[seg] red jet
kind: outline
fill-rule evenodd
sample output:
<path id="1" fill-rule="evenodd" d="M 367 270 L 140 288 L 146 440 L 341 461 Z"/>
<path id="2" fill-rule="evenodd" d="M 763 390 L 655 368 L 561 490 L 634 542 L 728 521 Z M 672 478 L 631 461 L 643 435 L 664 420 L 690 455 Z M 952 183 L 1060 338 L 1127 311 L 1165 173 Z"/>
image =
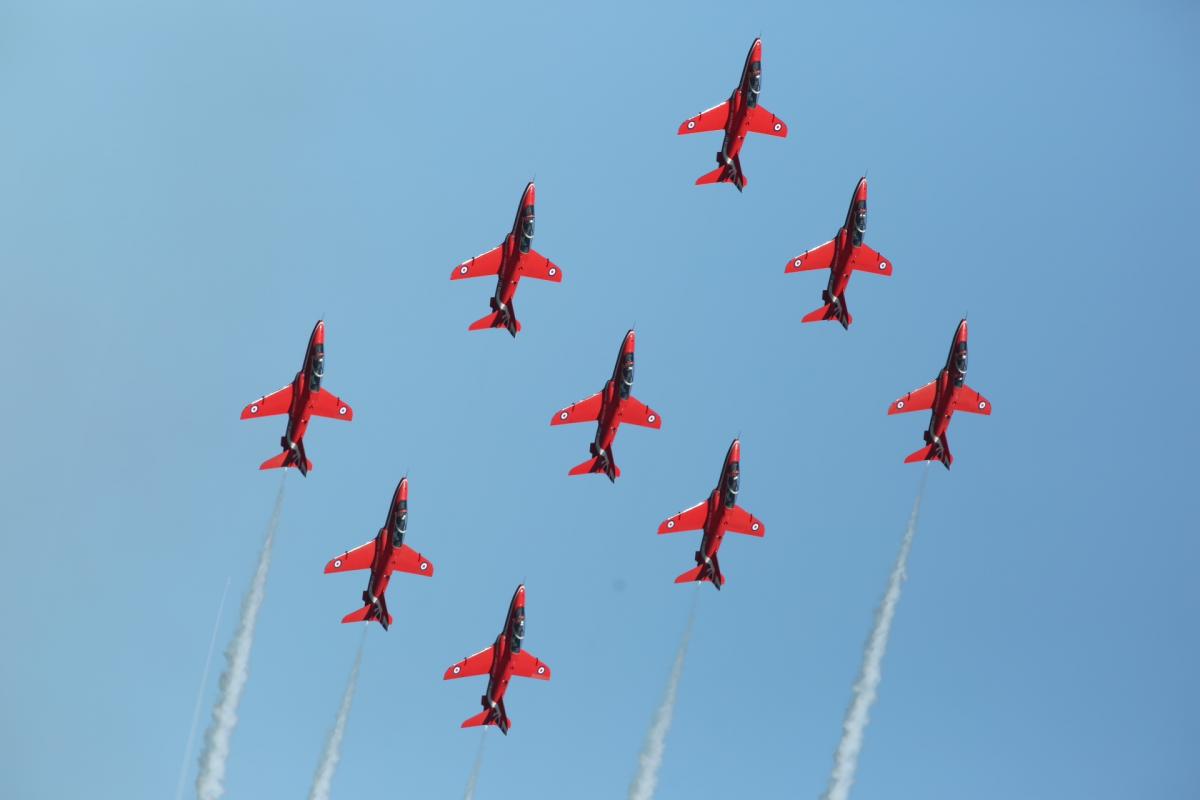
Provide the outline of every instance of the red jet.
<path id="1" fill-rule="evenodd" d="M 513 300 L 519 281 L 523 276 L 559 283 L 562 279 L 561 270 L 547 258 L 531 248 L 534 232 L 535 210 L 535 186 L 531 181 L 524 190 L 511 231 L 500 245 L 455 267 L 450 280 L 492 276 L 498 276 L 497 288 L 490 302 L 493 312 L 470 325 L 468 330 L 479 330 L 491 328 L 506 328 L 514 338 L 522 326 L 515 316 Z"/>
<path id="2" fill-rule="evenodd" d="M 844 224 L 831 241 L 791 259 L 785 267 L 785 273 L 831 269 L 828 285 L 821 295 L 825 305 L 802 318 L 803 323 L 837 319 L 845 330 L 854 320 L 847 308 L 844 293 L 854 270 L 891 277 L 893 264 L 863 242 L 867 221 L 867 180 L 864 176 L 855 187 Z"/>
<path id="3" fill-rule="evenodd" d="M 927 446 L 911 454 L 905 460 L 905 464 L 939 459 L 948 470 L 953 462 L 946 433 L 953 414 L 957 411 L 990 416 L 992 409 L 989 401 L 965 383 L 967 368 L 967 346 L 968 334 L 967 319 L 962 319 L 956 329 L 946 363 L 935 380 L 895 401 L 889 409 L 889 415 L 927 410 L 932 410 L 930 425 L 923 435 Z"/>
<path id="4" fill-rule="evenodd" d="M 492 646 L 466 658 L 445 671 L 444 680 L 489 674 L 488 690 L 480 699 L 485 710 L 463 722 L 461 728 L 496 725 L 506 736 L 511 724 L 502 699 L 512 676 L 548 680 L 552 677 L 550 668 L 523 648 L 525 633 L 525 588 L 523 584 L 518 586 L 510 604 L 503 630 Z"/>
<path id="5" fill-rule="evenodd" d="M 726 531 L 760 537 L 765 535 L 765 527 L 761 521 L 736 504 L 740 485 L 740 442 L 736 438 L 731 445 L 724 462 L 718 484 L 706 500 L 666 520 L 659 526 L 658 534 L 665 534 L 696 530 L 704 530 L 700 548 L 695 554 L 697 566 L 675 578 L 675 583 L 710 581 L 719 591 L 726 580 L 720 568 L 717 554 Z"/>
<path id="6" fill-rule="evenodd" d="M 598 422 L 597 434 L 590 448 L 593 458 L 580 464 L 569 471 L 569 475 L 604 473 L 614 482 L 621 473 L 613 458 L 612 444 L 620 424 L 627 423 L 657 429 L 662 428 L 661 416 L 631 395 L 634 372 L 635 332 L 631 329 L 624 337 L 612 375 L 601 391 L 556 413 L 550 425 L 562 425 L 574 423 Z"/>
<path id="7" fill-rule="evenodd" d="M 741 79 L 728 100 L 683 122 L 677 131 L 680 135 L 706 132 L 725 131 L 722 149 L 716 155 L 717 169 L 698 178 L 695 185 L 731 182 L 741 192 L 747 181 L 741 167 L 739 154 L 747 133 L 756 133 L 782 137 L 787 137 L 787 125 L 758 103 L 761 87 L 761 39 L 755 39 L 747 56 Z"/>
<path id="8" fill-rule="evenodd" d="M 393 570 L 429 577 L 433 575 L 434 567 L 428 559 L 404 543 L 407 527 L 408 505 L 408 480 L 406 476 L 400 482 L 395 491 L 384 526 L 372 540 L 329 561 L 323 570 L 327 574 L 369 569 L 371 573 L 367 587 L 362 596 L 364 607 L 344 617 L 342 623 L 377 620 L 386 631 L 394 620 L 388 611 L 385 594 Z"/>
<path id="9" fill-rule="evenodd" d="M 349 405 L 321 387 L 324 371 L 324 347 L 325 329 L 323 320 L 317 323 L 310 337 L 302 367 L 290 384 L 251 403 L 242 410 L 241 420 L 284 414 L 289 416 L 286 432 L 281 438 L 282 454 L 261 463 L 260 470 L 296 467 L 305 477 L 313 464 L 306 458 L 303 440 L 311 415 L 347 421 L 353 419 L 353 411 Z"/>

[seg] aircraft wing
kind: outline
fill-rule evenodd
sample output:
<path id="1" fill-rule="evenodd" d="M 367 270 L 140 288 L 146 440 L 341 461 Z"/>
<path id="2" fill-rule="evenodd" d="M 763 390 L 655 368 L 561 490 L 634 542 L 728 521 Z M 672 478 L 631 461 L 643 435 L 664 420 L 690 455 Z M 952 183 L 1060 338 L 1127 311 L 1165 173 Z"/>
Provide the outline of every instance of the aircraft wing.
<path id="1" fill-rule="evenodd" d="M 353 410 L 348 404 L 323 388 L 310 398 L 310 405 L 312 413 L 317 416 L 349 421 L 353 418 Z"/>
<path id="2" fill-rule="evenodd" d="M 443 677 L 447 680 L 488 674 L 492 668 L 494 657 L 494 647 L 490 646 L 468 657 L 447 669 Z"/>
<path id="3" fill-rule="evenodd" d="M 357 570 L 370 569 L 375 556 L 376 542 L 372 540 L 337 557 L 328 562 L 324 570 L 325 574 L 345 572 Z"/>
<path id="4" fill-rule="evenodd" d="M 828 269 L 832 268 L 834 258 L 836 254 L 836 245 L 834 239 L 816 248 L 806 251 L 790 260 L 785 268 L 785 273 L 791 273 L 804 271 Z"/>
<path id="5" fill-rule="evenodd" d="M 557 412 L 551 420 L 551 425 L 558 425 L 598 421 L 603 404 L 602 393 L 599 392 Z"/>
<path id="6" fill-rule="evenodd" d="M 551 671 L 549 667 L 531 654 L 526 650 L 522 650 L 513 656 L 510 662 L 510 670 L 514 676 L 544 680 L 549 680 L 551 676 Z"/>
<path id="7" fill-rule="evenodd" d="M 922 387 L 907 394 L 893 403 L 889 409 L 889 415 L 903 413 L 928 410 L 932 409 L 936 394 L 936 381 L 932 381 Z"/>
<path id="8" fill-rule="evenodd" d="M 725 518 L 727 531 L 759 537 L 765 536 L 765 525 L 743 508 L 739 506 L 726 510 Z"/>
<path id="9" fill-rule="evenodd" d="M 762 106 L 759 105 L 749 110 L 749 132 L 780 137 L 786 137 L 788 133 L 787 125 Z"/>
<path id="10" fill-rule="evenodd" d="M 993 407 L 987 399 L 968 385 L 964 385 L 955 396 L 954 405 L 954 410 L 984 415 L 990 415 Z"/>
<path id="11" fill-rule="evenodd" d="M 502 244 L 486 252 L 460 264 L 453 269 L 451 276 L 451 280 L 481 277 L 494 276 L 499 273 L 502 263 Z"/>
<path id="12" fill-rule="evenodd" d="M 403 545 L 394 549 L 390 565 L 391 570 L 420 575 L 428 577 L 433 575 L 434 568 L 431 562 L 421 554 L 407 545 Z"/>
<path id="13" fill-rule="evenodd" d="M 531 249 L 529 253 L 522 257 L 520 263 L 521 276 L 531 278 L 553 282 L 562 282 L 562 276 L 561 269 L 547 258 Z"/>
<path id="14" fill-rule="evenodd" d="M 637 425 L 660 430 L 662 424 L 661 417 L 652 409 L 631 395 L 620 403 L 620 407 L 617 414 L 619 422 Z"/>
<path id="15" fill-rule="evenodd" d="M 289 412 L 294 390 L 292 383 L 247 405 L 241 413 L 240 418 L 244 420 L 252 418 L 284 414 Z"/>
<path id="16" fill-rule="evenodd" d="M 849 267 L 853 270 L 887 276 L 891 276 L 893 271 L 893 264 L 878 252 L 866 245 L 861 245 L 854 249 L 849 260 Z"/>
<path id="17" fill-rule="evenodd" d="M 725 101 L 687 120 L 681 124 L 678 130 L 679 135 L 707 132 L 711 132 L 724 130 L 729 118 L 729 101 Z"/>
<path id="18" fill-rule="evenodd" d="M 684 511 L 680 512 L 666 520 L 660 525 L 657 532 L 663 534 L 699 530 L 703 528 L 707 520 L 707 499 Z"/>

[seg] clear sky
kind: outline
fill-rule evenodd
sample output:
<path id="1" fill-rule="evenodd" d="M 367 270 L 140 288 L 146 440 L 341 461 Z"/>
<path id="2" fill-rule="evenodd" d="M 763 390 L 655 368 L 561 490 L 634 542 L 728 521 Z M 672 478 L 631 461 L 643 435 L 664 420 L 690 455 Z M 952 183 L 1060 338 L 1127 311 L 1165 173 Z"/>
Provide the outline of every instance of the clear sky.
<path id="1" fill-rule="evenodd" d="M 456 797 L 465 785 L 480 735 L 457 726 L 477 711 L 484 680 L 442 682 L 444 667 L 493 641 L 516 583 L 528 582 L 528 648 L 554 668 L 552 682 L 516 681 L 507 696 L 514 731 L 487 743 L 478 798 L 623 797 L 677 647 L 692 591 L 671 581 L 691 564 L 699 535 L 656 537 L 656 524 L 709 492 L 731 438 L 742 434 L 743 505 L 767 523 L 767 538 L 729 537 L 721 552 L 727 591 L 703 590 L 660 783 L 659 797 L 815 797 L 824 789 L 862 650 L 922 469 L 900 463 L 920 442 L 925 415 L 885 416 L 889 401 L 935 377 L 959 317 L 971 315 L 971 384 L 994 401 L 995 415 L 954 420 L 954 471 L 933 470 L 854 795 L 858 798 L 1174 798 L 1200 795 L 1197 599 L 1195 366 L 1198 13 L 1194 3 L 710 3 L 54 2 L 0 5 L 0 317 L 7 332 L 0 528 L 0 797 L 161 799 L 173 793 L 214 615 L 227 577 L 233 582 L 218 642 L 228 642 L 280 479 L 255 467 L 277 451 L 283 420 L 239 422 L 242 405 L 292 379 L 314 320 L 327 319 L 327 387 L 355 406 L 352 424 L 315 420 L 306 443 L 315 471 L 291 475 L 228 777 L 230 798 L 303 797 L 354 658 L 359 631 L 337 621 L 358 606 L 366 575 L 323 576 L 324 561 L 375 534 L 400 475 L 411 477 L 410 542 L 437 564 L 433 580 L 397 575 L 388 592 L 396 626 L 370 632 L 334 797 Z M 536 176 L 539 250 L 563 267 L 564 283 L 523 282 L 517 298 L 523 334 L 465 331 L 486 310 L 491 281 L 449 282 L 452 266 L 502 240 L 525 182 Z M 851 329 L 798 322 L 819 303 L 824 274 L 783 275 L 785 260 L 835 233 L 857 177 L 870 170 L 870 244 L 895 261 L 894 278 L 854 277 Z M 623 427 L 615 445 L 622 479 L 565 476 L 587 453 L 590 427 L 549 428 L 552 412 L 601 388 L 626 329 L 638 330 L 636 395 L 663 414 L 662 431 Z M 720 135 L 676 137 L 679 122 L 729 96 L 754 36 L 764 37 L 763 104 L 790 124 L 789 139 L 753 138 L 741 153 L 749 187 L 691 185 L 712 166 Z"/>

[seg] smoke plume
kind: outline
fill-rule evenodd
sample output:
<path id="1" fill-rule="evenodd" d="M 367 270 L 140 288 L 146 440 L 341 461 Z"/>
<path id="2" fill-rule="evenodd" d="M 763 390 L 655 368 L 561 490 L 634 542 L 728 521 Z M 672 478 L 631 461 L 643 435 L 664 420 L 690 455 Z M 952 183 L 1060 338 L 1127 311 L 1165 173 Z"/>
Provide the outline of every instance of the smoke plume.
<path id="1" fill-rule="evenodd" d="M 241 616 L 237 628 L 226 652 L 226 667 L 220 678 L 218 695 L 206 734 L 196 782 L 198 800 L 217 800 L 225 793 L 224 780 L 232 735 L 238 721 L 237 712 L 249 675 L 249 664 L 257 618 L 263 602 L 275 535 L 280 521 L 284 496 L 284 483 L 281 478 L 280 487 L 266 531 L 256 570 L 242 603 Z"/>
<path id="2" fill-rule="evenodd" d="M 479 775 L 481 770 L 485 744 L 487 727 L 482 728 L 479 747 L 477 753 L 467 784 L 464 796 L 464 800 L 473 800 Z"/>
<path id="3" fill-rule="evenodd" d="M 699 585 L 697 584 L 686 626 L 670 673 L 662 702 L 656 711 L 639 757 L 638 770 L 630 786 L 628 800 L 650 800 L 654 795 L 665 750 L 665 740 L 670 727 L 676 702 L 678 690 L 695 617 Z"/>
<path id="4" fill-rule="evenodd" d="M 346 685 L 334 725 L 329 734 L 321 760 L 317 769 L 309 796 L 310 800 L 329 800 L 333 776 L 340 758 L 341 747 L 357 684 L 369 623 L 364 628 L 350 676 Z"/>
<path id="5" fill-rule="evenodd" d="M 874 627 L 866 643 L 859 675 L 853 687 L 853 695 L 843 722 L 843 733 L 836 752 L 827 790 L 822 797 L 826 800 L 847 800 L 854 781 L 870 710 L 875 701 L 882 676 L 881 667 L 902 585 L 906 577 L 907 562 L 917 527 L 918 515 L 928 473 L 927 462 L 895 564 L 890 574 L 885 595 L 876 613 Z"/>
<path id="6" fill-rule="evenodd" d="M 204 692 L 208 681 L 212 659 L 215 648 L 216 640 L 231 579 L 227 578 L 219 605 L 210 640 L 202 673 L 202 677 L 195 702 L 189 732 L 177 785 L 176 800 L 182 800 L 185 780 L 187 773 L 187 764 L 190 757 L 200 715 Z"/>

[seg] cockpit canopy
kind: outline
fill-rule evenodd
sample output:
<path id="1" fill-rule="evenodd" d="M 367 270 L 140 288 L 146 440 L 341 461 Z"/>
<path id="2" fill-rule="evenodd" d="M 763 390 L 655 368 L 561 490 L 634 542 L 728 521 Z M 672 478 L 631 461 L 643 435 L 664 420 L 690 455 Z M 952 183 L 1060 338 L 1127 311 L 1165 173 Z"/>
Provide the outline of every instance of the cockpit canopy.
<path id="1" fill-rule="evenodd" d="M 748 84 L 748 90 L 747 105 L 752 108 L 756 106 L 759 93 L 761 92 L 761 61 L 751 62 Z"/>
<path id="2" fill-rule="evenodd" d="M 525 636 L 525 622 L 523 609 L 518 612 L 517 619 L 513 628 L 513 632 L 510 643 L 510 648 L 513 653 L 519 653 L 521 649 L 523 640 Z"/>
<path id="3" fill-rule="evenodd" d="M 519 244 L 519 250 L 523 253 L 528 253 L 531 247 L 532 240 L 534 236 L 535 222 L 534 208 L 532 205 L 526 207 L 524 211 L 525 215 L 521 225 L 521 234 Z"/>
<path id="4" fill-rule="evenodd" d="M 736 503 L 736 498 L 740 488 L 740 463 L 735 461 L 730 463 L 729 467 L 726 473 L 724 492 L 724 503 L 726 507 L 733 507 Z"/>
<path id="5" fill-rule="evenodd" d="M 393 545 L 398 547 L 403 544 L 404 538 L 407 528 L 407 510 L 404 508 L 399 508 L 394 515 L 394 523 L 392 535 L 393 541 Z"/>
<path id="6" fill-rule="evenodd" d="M 323 343 L 315 345 L 311 361 L 309 379 L 310 387 L 313 392 L 319 391 L 321 381 L 324 375 L 325 370 L 324 349 Z"/>
<path id="7" fill-rule="evenodd" d="M 861 245 L 864 237 L 867 226 L 867 205 L 865 201 L 861 201 L 856 204 L 857 207 L 853 217 L 853 222 L 854 228 L 852 234 L 853 244 L 856 246 Z"/>
<path id="8" fill-rule="evenodd" d="M 968 364 L 966 343 L 965 342 L 960 345 L 954 362 L 956 374 L 954 383 L 958 386 L 962 386 L 964 382 Z"/>
<path id="9" fill-rule="evenodd" d="M 621 377 L 619 389 L 622 399 L 627 398 L 629 396 L 634 378 L 634 353 L 629 353 L 625 355 L 621 371 Z"/>

